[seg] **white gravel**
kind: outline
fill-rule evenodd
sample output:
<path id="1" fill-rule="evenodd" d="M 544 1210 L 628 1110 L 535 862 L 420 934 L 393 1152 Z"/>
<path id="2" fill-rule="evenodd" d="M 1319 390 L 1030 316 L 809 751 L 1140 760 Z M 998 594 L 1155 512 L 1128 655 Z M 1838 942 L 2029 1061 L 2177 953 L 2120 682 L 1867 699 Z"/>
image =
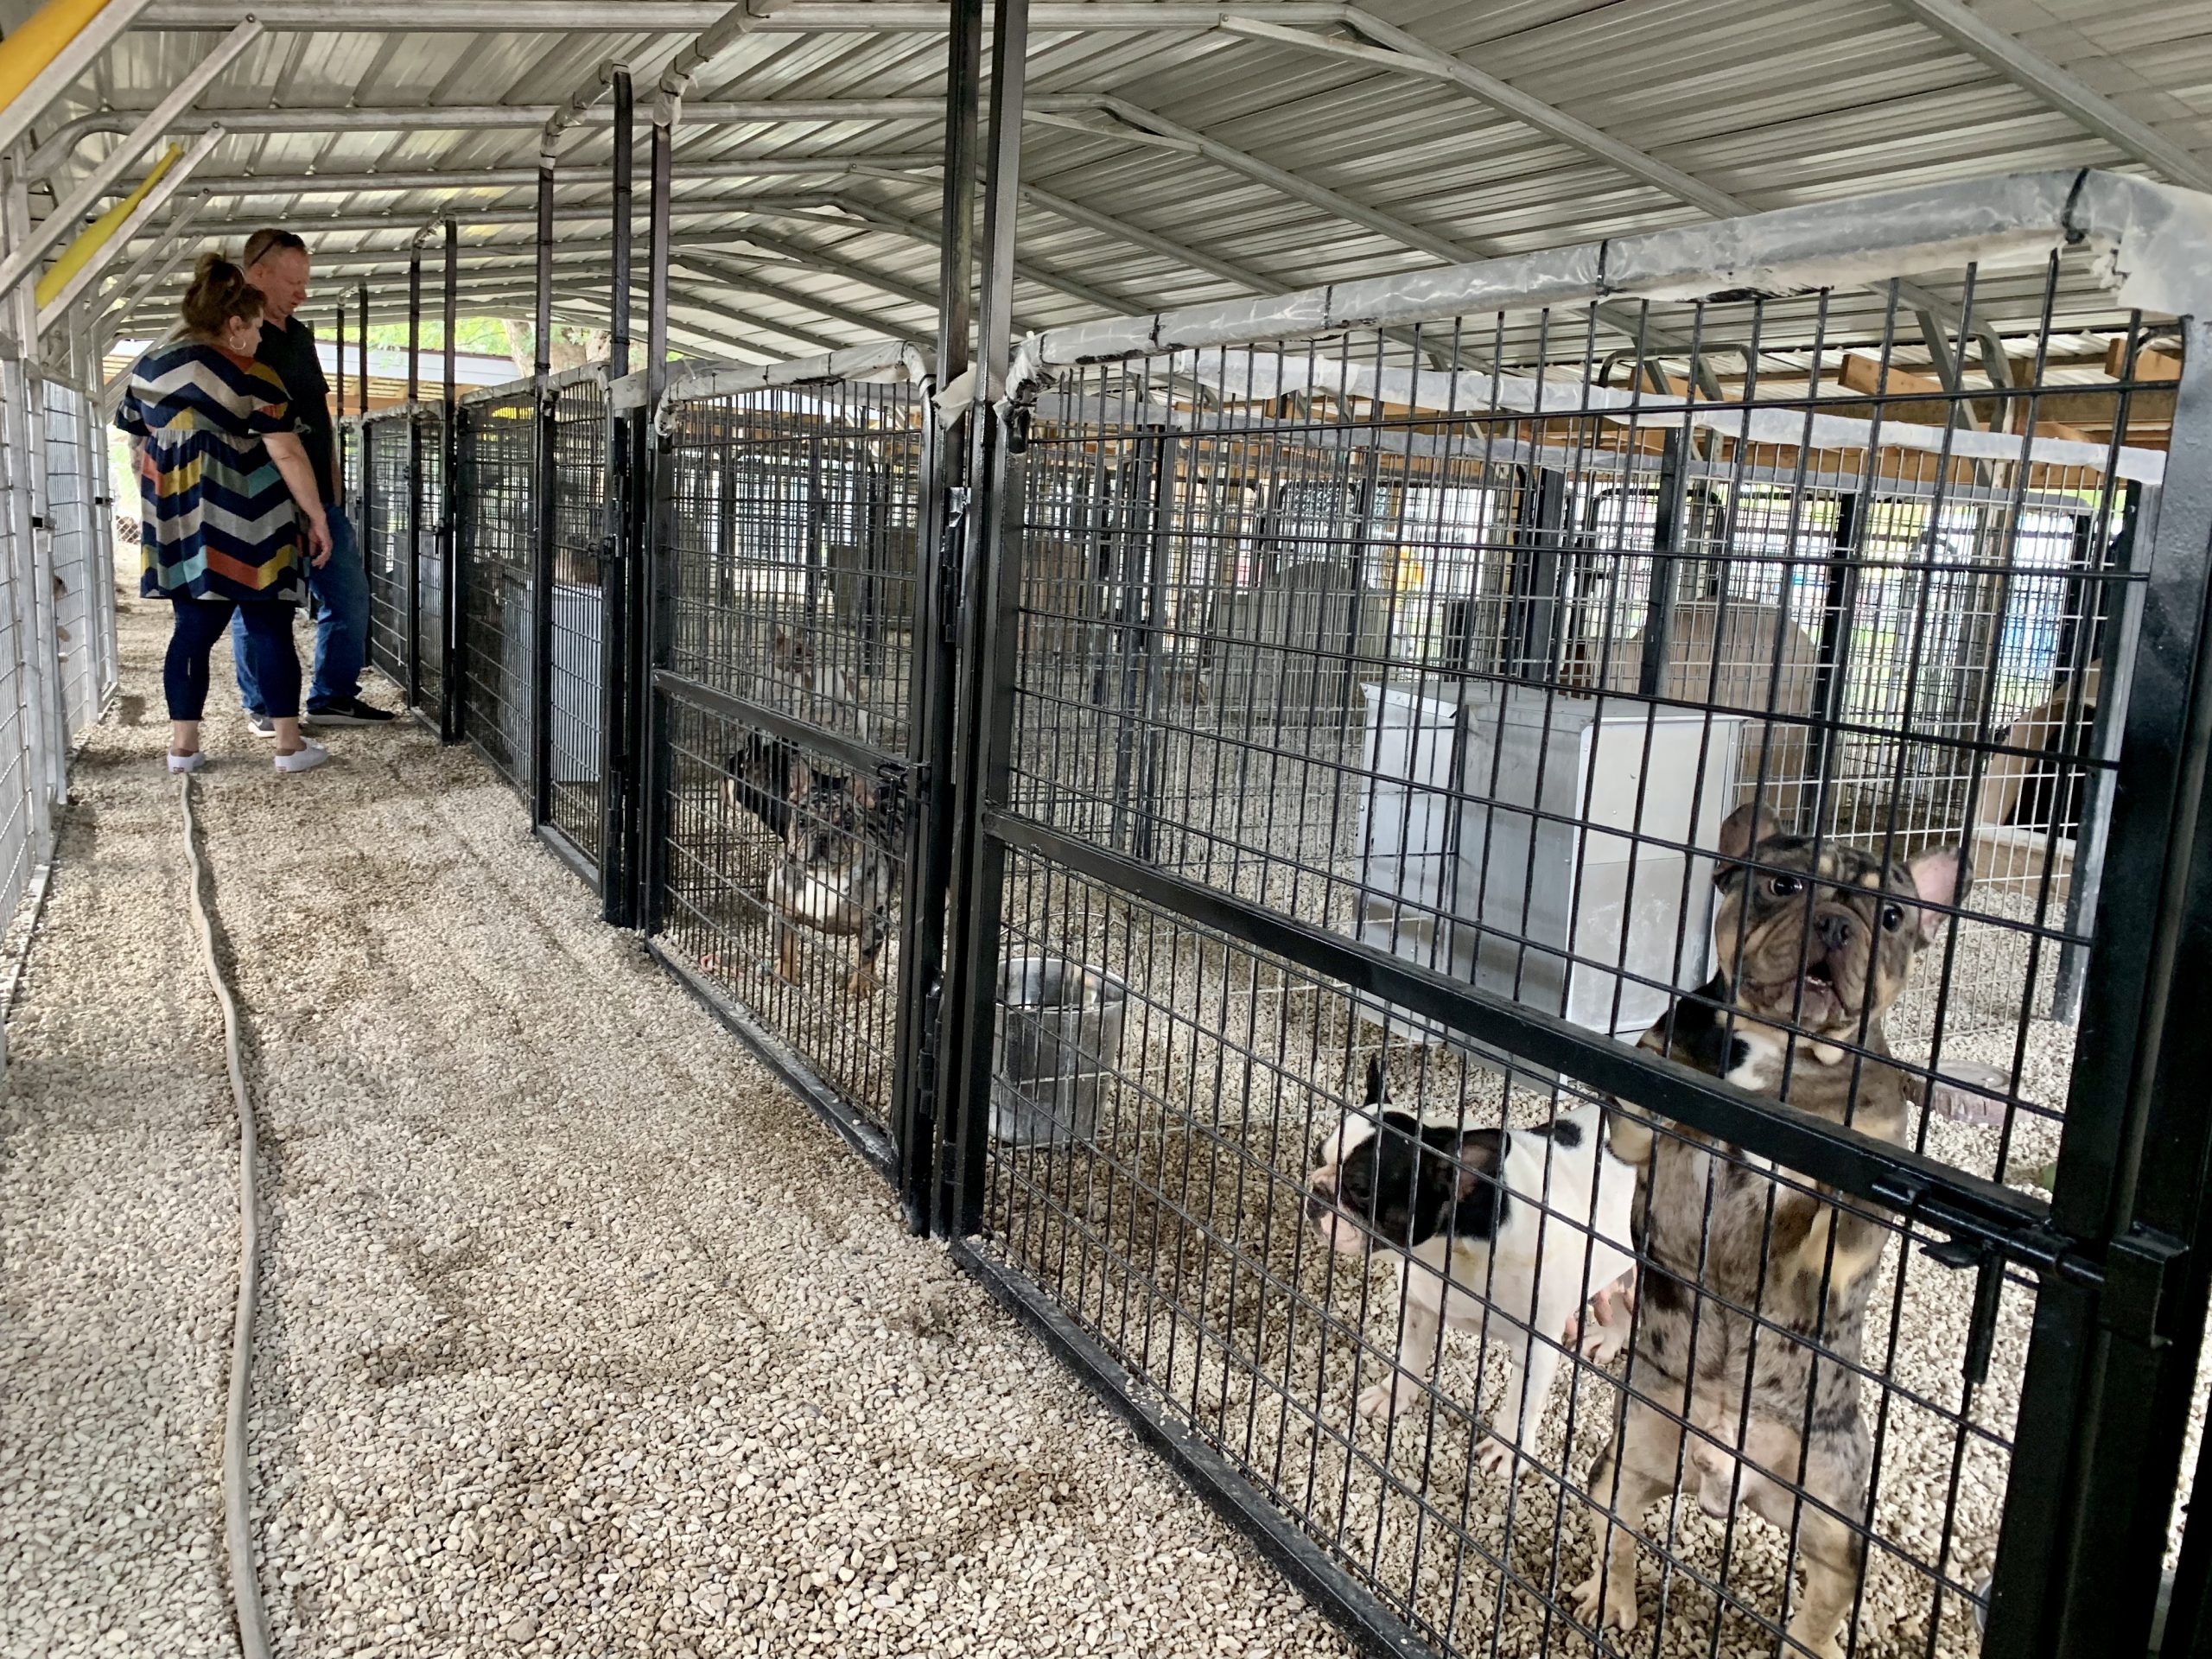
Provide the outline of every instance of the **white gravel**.
<path id="1" fill-rule="evenodd" d="M 439 750 L 419 729 L 338 734 L 324 771 L 279 781 L 258 746 L 218 707 L 203 796 L 218 906 L 249 1014 L 270 1196 L 253 1443 L 271 1624 L 283 1655 L 1343 1655 L 1344 1641 L 931 1244 L 906 1237 L 886 1188 L 626 938 L 596 923 L 586 893 L 525 835 L 517 802 L 471 755 Z M 202 1653 L 228 1644 L 218 1562 L 215 1453 L 231 1247 L 228 1128 L 213 1008 L 188 954 L 174 815 L 157 760 L 159 613 L 125 606 L 125 690 L 155 704 L 141 724 L 103 728 L 82 762 L 79 810 L 16 1016 L 0 1179 L 0 1255 L 9 1264 L 0 1419 L 13 1454 L 0 1479 L 0 1653 Z"/>
<path id="2" fill-rule="evenodd" d="M 219 1024 L 184 919 L 187 874 L 171 793 L 154 768 L 155 730 L 142 724 L 143 695 L 127 699 L 79 760 L 48 903 L 8 1028 L 10 1059 L 0 1109 L 0 1655 L 235 1653 L 220 1556 L 219 1418 L 235 1270 L 235 1122 L 224 1076 Z M 143 694 L 159 657 L 143 625 L 122 639 L 129 690 Z"/>

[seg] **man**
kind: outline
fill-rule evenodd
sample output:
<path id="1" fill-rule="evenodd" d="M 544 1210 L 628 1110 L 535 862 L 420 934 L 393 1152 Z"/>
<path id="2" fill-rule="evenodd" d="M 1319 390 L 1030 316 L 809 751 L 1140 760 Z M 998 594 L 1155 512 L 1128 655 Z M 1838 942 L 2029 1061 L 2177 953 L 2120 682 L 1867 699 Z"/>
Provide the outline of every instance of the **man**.
<path id="1" fill-rule="evenodd" d="M 312 464 L 330 533 L 332 550 L 327 563 L 308 572 L 308 588 L 319 610 L 314 669 L 305 702 L 303 725 L 309 728 L 389 724 L 395 715 L 363 700 L 359 694 L 368 639 L 370 596 L 366 574 L 355 532 L 345 514 L 336 479 L 335 430 L 328 403 L 328 386 L 316 354 L 312 332 L 295 314 L 307 295 L 311 260 L 303 240 L 290 232 L 273 228 L 256 231 L 245 243 L 242 262 L 249 279 L 264 296 L 263 326 L 257 360 L 275 370 L 289 393 L 291 414 L 303 424 L 302 442 Z M 251 731 L 259 737 L 276 734 L 245 660 L 243 627 L 234 619 L 232 638 L 235 673 Z"/>

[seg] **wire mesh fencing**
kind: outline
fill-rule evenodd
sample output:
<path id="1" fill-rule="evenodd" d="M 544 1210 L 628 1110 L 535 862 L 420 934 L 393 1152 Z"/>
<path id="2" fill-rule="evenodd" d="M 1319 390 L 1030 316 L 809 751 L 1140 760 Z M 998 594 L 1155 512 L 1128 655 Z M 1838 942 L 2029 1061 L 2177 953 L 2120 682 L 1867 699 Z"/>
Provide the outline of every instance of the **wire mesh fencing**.
<path id="1" fill-rule="evenodd" d="M 550 822 L 587 861 L 596 865 L 603 835 L 604 651 L 602 559 L 612 530 L 607 477 L 608 407 L 603 365 L 564 372 L 551 381 L 555 481 L 552 595 L 547 630 L 550 704 L 546 740 Z"/>
<path id="2" fill-rule="evenodd" d="M 410 687 L 410 588 L 413 563 L 411 550 L 416 505 L 411 453 L 411 423 L 403 408 L 362 416 L 355 425 L 361 453 L 362 512 L 358 529 L 370 588 L 370 662 L 405 696 Z"/>
<path id="3" fill-rule="evenodd" d="M 448 463 L 444 412 L 439 406 L 424 404 L 413 407 L 413 501 L 409 554 L 411 569 L 408 630 L 412 705 L 435 725 L 441 723 L 448 676 L 450 671 L 445 537 L 450 529 L 444 480 Z"/>
<path id="4" fill-rule="evenodd" d="M 1679 234 L 1589 251 L 1471 275 L 1465 307 L 1363 290 L 1284 299 L 1280 315 L 1392 317 L 1255 339 L 1249 309 L 1075 327 L 1027 344 L 1006 420 L 999 624 L 981 890 L 1001 900 L 979 969 L 990 1076 L 974 1136 L 981 1271 L 1231 1495 L 1263 1499 L 1338 1608 L 1447 1653 L 1979 1653 L 1984 1614 L 2041 1593 L 2035 1563 L 1997 1549 L 2062 1504 L 2061 1425 L 2022 1415 L 2033 1327 L 2056 1322 L 2050 1287 L 2096 1280 L 2097 1238 L 2054 1237 L 2037 1172 L 2122 1121 L 2108 1052 L 2078 1067 L 2063 978 L 2110 1013 L 2145 944 L 2127 931 L 2092 937 L 2146 593 L 2161 576 L 2191 617 L 2202 604 L 2199 526 L 2162 507 L 2167 455 L 2131 437 L 2173 395 L 2171 325 L 2115 302 L 2090 254 L 2056 232 L 2045 228 L 1980 265 L 1909 226 L 1877 281 L 1731 279 L 1740 249 Z M 1806 243 L 1862 229 L 1841 213 L 1788 223 Z"/>
<path id="5" fill-rule="evenodd" d="M 923 408 L 912 377 L 874 384 L 836 378 L 824 365 L 804 385 L 697 371 L 676 383 L 660 412 L 665 607 L 655 707 L 667 750 L 658 830 L 665 940 L 748 1029 L 795 1062 L 791 1069 L 879 1159 L 889 1158 L 902 1023 L 899 995 L 915 798 L 912 766 Z"/>
<path id="6" fill-rule="evenodd" d="M 533 607 L 538 534 L 538 425 L 535 386 L 526 382 L 464 398 L 459 404 L 457 503 L 461 609 L 460 671 L 462 676 L 461 730 L 509 784 L 526 791 L 531 780 L 531 710 L 537 637 Z"/>

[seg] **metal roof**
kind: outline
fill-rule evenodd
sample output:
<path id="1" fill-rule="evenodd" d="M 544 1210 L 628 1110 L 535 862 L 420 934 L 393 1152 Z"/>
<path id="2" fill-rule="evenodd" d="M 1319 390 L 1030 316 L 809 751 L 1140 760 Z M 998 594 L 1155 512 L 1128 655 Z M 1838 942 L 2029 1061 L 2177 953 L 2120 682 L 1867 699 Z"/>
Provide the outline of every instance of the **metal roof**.
<path id="1" fill-rule="evenodd" d="M 2083 164 L 2212 181 L 2212 0 L 1501 0 L 1480 5 L 1381 0 L 1355 8 L 1299 0 L 1037 0 L 1033 17 L 1016 322 L 1024 329 L 1333 282 L 1931 181 Z M 461 225 L 463 308 L 476 314 L 528 315 L 533 170 L 541 123 L 609 57 L 626 59 L 637 79 L 641 129 L 652 76 L 726 6 L 651 0 L 367 0 L 340 6 L 287 1 L 252 8 L 264 31 L 217 78 L 179 129 L 238 120 L 170 209 L 201 203 L 192 236 L 230 240 L 271 219 L 309 235 L 321 263 L 309 319 L 362 280 L 379 315 L 404 303 L 405 242 L 429 219 L 451 213 Z M 677 133 L 672 337 L 678 347 L 771 359 L 932 327 L 946 8 L 903 0 L 756 0 L 748 29 L 698 74 Z M 213 0 L 156 0 L 37 130 L 36 161 L 56 201 L 246 13 Z M 603 321 L 610 140 L 603 106 L 569 130 L 561 148 L 559 315 Z M 130 321 L 149 323 L 168 300 L 158 286 Z M 20 22 L 29 0 L 0 0 L 0 21 Z"/>

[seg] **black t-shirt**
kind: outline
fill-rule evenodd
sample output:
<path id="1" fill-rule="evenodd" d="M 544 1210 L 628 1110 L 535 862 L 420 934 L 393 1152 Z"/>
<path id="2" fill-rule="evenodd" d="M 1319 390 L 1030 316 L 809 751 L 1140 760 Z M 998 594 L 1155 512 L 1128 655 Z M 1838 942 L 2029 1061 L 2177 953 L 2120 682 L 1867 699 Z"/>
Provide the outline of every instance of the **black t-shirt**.
<path id="1" fill-rule="evenodd" d="M 264 321 L 257 359 L 276 372 L 289 395 L 291 414 L 305 427 L 301 437 L 311 462 L 321 498 L 327 504 L 338 500 L 334 474 L 334 428 L 328 404 L 328 385 L 316 354 L 312 330 L 295 315 L 281 327 Z"/>

